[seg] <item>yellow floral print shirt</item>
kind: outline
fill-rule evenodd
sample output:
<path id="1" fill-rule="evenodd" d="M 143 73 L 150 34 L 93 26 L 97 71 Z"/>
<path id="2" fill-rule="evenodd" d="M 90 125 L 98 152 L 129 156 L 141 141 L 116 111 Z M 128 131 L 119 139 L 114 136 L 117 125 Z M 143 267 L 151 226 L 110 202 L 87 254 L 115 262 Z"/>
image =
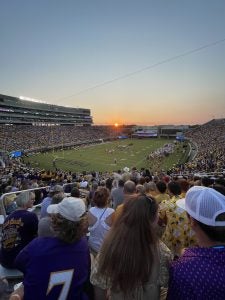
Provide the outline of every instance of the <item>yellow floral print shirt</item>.
<path id="1" fill-rule="evenodd" d="M 194 246 L 196 245 L 195 235 L 192 229 L 191 229 L 187 215 L 185 211 L 177 206 L 176 202 L 181 197 L 175 196 L 169 200 L 165 200 L 161 202 L 159 212 L 159 216 L 162 220 L 166 218 L 167 222 L 166 228 L 164 233 L 161 239 L 167 246 L 172 252 L 176 256 L 180 256 L 183 248 Z"/>

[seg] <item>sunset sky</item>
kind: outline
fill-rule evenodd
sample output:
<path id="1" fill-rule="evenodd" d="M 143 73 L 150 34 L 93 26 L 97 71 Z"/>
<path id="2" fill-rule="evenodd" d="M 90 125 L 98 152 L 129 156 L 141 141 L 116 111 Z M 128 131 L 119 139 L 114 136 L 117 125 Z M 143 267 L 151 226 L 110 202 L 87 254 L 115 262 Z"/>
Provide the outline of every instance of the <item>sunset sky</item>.
<path id="1" fill-rule="evenodd" d="M 213 118 L 225 117 L 225 0 L 219 0 L 156 0 L 54 0 L 2 0 L 0 4 L 0 94 L 15 96 L 25 96 L 46 101 L 54 104 L 90 108 L 95 124 L 141 124 L 146 125 L 169 124 L 201 124 Z"/>

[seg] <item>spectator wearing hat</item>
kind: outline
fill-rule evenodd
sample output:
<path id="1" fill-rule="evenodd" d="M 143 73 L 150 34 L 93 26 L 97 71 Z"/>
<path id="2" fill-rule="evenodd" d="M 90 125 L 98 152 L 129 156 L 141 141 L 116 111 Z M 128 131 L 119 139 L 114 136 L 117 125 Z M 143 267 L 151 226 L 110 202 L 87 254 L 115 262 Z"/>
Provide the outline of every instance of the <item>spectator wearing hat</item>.
<path id="1" fill-rule="evenodd" d="M 16 199 L 17 209 L 13 212 L 5 219 L 2 230 L 1 253 L 1 264 L 5 267 L 10 268 L 14 268 L 14 261 L 18 253 L 33 239 L 37 236 L 38 224 L 38 219 L 36 214 L 27 210 L 33 207 L 33 203 L 35 199 L 35 193 L 26 191 L 19 194 Z"/>
<path id="2" fill-rule="evenodd" d="M 52 202 L 52 200 L 53 196 L 60 193 L 63 197 L 64 195 L 64 191 L 62 186 L 60 185 L 56 185 L 52 187 L 51 186 L 49 193 L 47 197 L 43 199 L 41 206 L 40 218 L 46 217 L 48 215 L 47 212 L 47 208 Z"/>
<path id="3" fill-rule="evenodd" d="M 170 270 L 170 279 L 168 293 L 168 299 L 184 300 L 195 299 L 213 299 L 220 300 L 224 299 L 225 291 L 225 196 L 213 189 L 201 186 L 196 186 L 187 191 L 186 198 L 177 201 L 178 206 L 186 211 L 190 219 L 191 226 L 195 232 L 200 247 L 186 249 L 180 259 L 173 263 Z"/>
<path id="4" fill-rule="evenodd" d="M 76 299 L 88 299 L 84 290 L 84 286 L 89 279 L 90 267 L 90 256 L 86 238 L 84 237 L 87 228 L 86 211 L 84 202 L 80 199 L 69 198 L 65 198 L 58 204 L 48 206 L 47 212 L 51 215 L 52 227 L 56 236 L 44 237 L 39 237 L 34 240 L 17 256 L 16 263 L 16 267 L 24 273 L 24 278 L 23 282 L 24 290 L 24 299 L 32 300 L 49 299 L 65 299 L 69 300 Z"/>

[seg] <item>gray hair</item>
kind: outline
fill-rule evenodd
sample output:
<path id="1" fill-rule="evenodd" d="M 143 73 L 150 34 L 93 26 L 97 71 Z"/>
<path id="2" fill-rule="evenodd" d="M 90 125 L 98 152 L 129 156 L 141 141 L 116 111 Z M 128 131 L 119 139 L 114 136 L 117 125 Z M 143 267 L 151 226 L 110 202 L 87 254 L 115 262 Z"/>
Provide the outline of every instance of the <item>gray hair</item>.
<path id="1" fill-rule="evenodd" d="M 145 187 L 143 185 L 139 184 L 136 186 L 136 192 L 142 194 L 146 193 L 145 192 Z"/>
<path id="2" fill-rule="evenodd" d="M 127 194 L 132 194 L 136 192 L 136 186 L 134 182 L 130 180 L 129 180 L 125 182 L 124 187 L 124 193 Z"/>
<path id="3" fill-rule="evenodd" d="M 16 203 L 18 207 L 23 208 L 24 208 L 31 198 L 33 195 L 35 198 L 35 193 L 31 191 L 27 191 L 20 193 L 16 198 Z"/>
<path id="4" fill-rule="evenodd" d="M 59 193 L 54 195 L 53 195 L 52 199 L 51 204 L 57 204 L 61 202 L 65 197 L 65 195 L 61 193 Z"/>
<path id="5" fill-rule="evenodd" d="M 150 183 L 146 183 L 144 184 L 145 190 L 146 193 L 150 193 L 152 191 L 157 191 L 157 187 L 155 183 L 153 182 L 148 182 Z"/>

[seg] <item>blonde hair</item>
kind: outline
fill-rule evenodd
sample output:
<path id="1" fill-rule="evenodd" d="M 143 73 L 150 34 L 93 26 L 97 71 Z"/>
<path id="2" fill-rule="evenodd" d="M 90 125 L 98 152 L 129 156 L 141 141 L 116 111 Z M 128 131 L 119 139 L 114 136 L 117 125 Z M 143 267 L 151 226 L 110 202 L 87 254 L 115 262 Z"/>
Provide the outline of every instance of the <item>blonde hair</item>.
<path id="1" fill-rule="evenodd" d="M 16 198 L 16 203 L 18 207 L 23 208 L 26 206 L 26 205 L 30 200 L 33 195 L 35 198 L 35 193 L 31 191 L 24 191 L 26 192 L 21 192 Z"/>

